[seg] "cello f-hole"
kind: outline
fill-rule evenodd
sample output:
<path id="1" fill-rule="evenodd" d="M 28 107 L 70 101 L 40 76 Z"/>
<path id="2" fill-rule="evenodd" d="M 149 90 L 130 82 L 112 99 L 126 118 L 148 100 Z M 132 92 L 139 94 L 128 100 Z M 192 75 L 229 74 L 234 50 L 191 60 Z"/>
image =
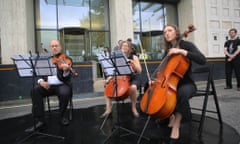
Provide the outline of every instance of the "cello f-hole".
<path id="1" fill-rule="evenodd" d="M 161 88 L 165 88 L 164 84 L 166 80 L 166 79 L 165 75 L 163 78 L 164 78 L 161 85 Z"/>

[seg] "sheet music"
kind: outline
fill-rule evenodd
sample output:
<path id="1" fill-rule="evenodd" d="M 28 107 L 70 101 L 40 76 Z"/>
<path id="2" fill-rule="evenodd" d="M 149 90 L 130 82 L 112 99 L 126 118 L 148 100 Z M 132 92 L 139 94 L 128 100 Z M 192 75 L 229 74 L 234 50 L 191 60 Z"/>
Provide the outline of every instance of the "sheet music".
<path id="1" fill-rule="evenodd" d="M 97 54 L 98 59 L 101 65 L 102 65 L 103 71 L 106 77 L 107 76 L 114 75 L 115 69 L 112 62 L 110 58 L 105 56 L 102 54 Z"/>
<path id="2" fill-rule="evenodd" d="M 18 54 L 14 55 L 10 58 L 13 59 L 16 66 L 18 70 L 19 75 L 23 77 L 28 77 L 33 75 L 33 71 L 30 60 L 29 57 L 30 59 L 30 55 L 28 54 Z"/>
<path id="3" fill-rule="evenodd" d="M 118 71 L 120 75 L 129 74 L 133 73 L 133 69 L 132 68 L 129 64 L 128 60 L 124 53 L 121 51 L 116 51 L 112 53 L 111 56 L 112 61 L 115 62 L 116 68 L 117 66 L 117 71 Z"/>
<path id="4" fill-rule="evenodd" d="M 48 76 L 48 83 L 51 85 L 56 85 L 63 84 L 63 82 L 58 79 L 57 76 Z"/>
<path id="5" fill-rule="evenodd" d="M 38 76 L 43 76 L 56 75 L 56 66 L 48 59 L 44 60 L 39 60 L 36 62 L 35 69 Z"/>
<path id="6" fill-rule="evenodd" d="M 13 60 L 18 70 L 19 76 L 24 77 L 28 77 L 33 76 L 33 67 L 35 68 L 36 76 L 44 76 L 55 75 L 56 73 L 56 68 L 54 64 L 52 62 L 50 58 L 50 55 L 47 54 L 41 55 L 34 54 L 30 56 L 30 54 L 16 54 L 11 57 Z"/>
<path id="7" fill-rule="evenodd" d="M 104 55 L 98 54 L 98 59 L 100 62 L 103 68 L 104 72 L 106 76 L 117 75 L 125 75 L 133 73 L 133 71 L 131 67 L 128 62 L 127 58 L 126 57 L 121 50 L 116 52 L 112 53 L 110 57 L 105 57 Z"/>
<path id="8" fill-rule="evenodd" d="M 28 77 L 33 75 L 33 73 L 32 69 L 19 69 L 18 72 L 21 77 Z"/>

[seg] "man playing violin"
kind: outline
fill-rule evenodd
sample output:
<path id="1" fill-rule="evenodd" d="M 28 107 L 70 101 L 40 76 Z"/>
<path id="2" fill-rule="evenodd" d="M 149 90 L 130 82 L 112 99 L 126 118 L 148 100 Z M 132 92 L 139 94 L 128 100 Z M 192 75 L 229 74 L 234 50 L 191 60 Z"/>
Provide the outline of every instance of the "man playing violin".
<path id="1" fill-rule="evenodd" d="M 169 56 L 179 54 L 185 56 L 189 61 L 190 66 L 188 68 L 186 72 L 180 80 L 177 87 L 177 102 L 174 113 L 170 116 L 170 121 L 168 126 L 172 128 L 171 132 L 170 137 L 173 141 L 178 139 L 180 135 L 180 125 L 182 120 L 190 121 L 191 119 L 191 113 L 189 103 L 189 99 L 193 94 L 196 90 L 196 86 L 191 76 L 191 62 L 195 62 L 202 65 L 206 63 L 206 59 L 205 57 L 194 44 L 188 41 L 181 40 L 179 29 L 174 25 L 169 24 L 164 27 L 163 33 L 164 31 L 165 52 L 167 56 Z"/>
<path id="2" fill-rule="evenodd" d="M 130 77 L 130 89 L 129 87 L 130 92 L 129 96 L 131 100 L 131 106 L 132 112 L 134 117 L 139 117 L 139 114 L 136 108 L 137 94 L 137 87 L 139 84 L 139 73 L 141 73 L 142 69 L 140 63 L 140 62 L 137 56 L 132 54 L 131 48 L 131 44 L 130 43 L 126 41 L 122 41 L 120 45 L 120 49 L 125 55 L 128 59 L 131 67 L 132 67 L 134 72 Z M 103 118 L 111 113 L 111 100 L 109 97 L 105 96 L 106 105 L 106 109 L 105 112 L 99 117 Z M 108 77 L 106 81 L 107 84 L 109 80 L 113 78 L 112 77 Z"/>
<path id="3" fill-rule="evenodd" d="M 40 128 L 44 126 L 45 126 L 44 113 L 44 103 L 43 101 L 44 97 L 53 95 L 57 95 L 59 100 L 60 113 L 61 117 L 60 123 L 63 125 L 67 125 L 69 124 L 69 120 L 68 119 L 65 115 L 67 106 L 70 98 L 71 98 L 72 94 L 71 77 L 71 65 L 68 63 L 63 63 L 65 62 L 61 63 L 57 63 L 56 66 L 56 74 L 52 76 L 48 76 L 47 78 L 40 79 L 39 78 L 38 83 L 31 92 L 32 104 L 32 110 L 35 121 L 36 119 L 36 124 L 35 128 Z M 57 40 L 51 40 L 50 45 L 50 49 L 53 56 L 52 55 L 52 60 L 56 61 L 57 58 L 61 56 L 61 52 L 62 48 L 59 41 Z M 33 127 L 26 130 L 27 131 L 34 131 Z M 73 61 L 69 58 L 67 59 L 71 62 Z"/>

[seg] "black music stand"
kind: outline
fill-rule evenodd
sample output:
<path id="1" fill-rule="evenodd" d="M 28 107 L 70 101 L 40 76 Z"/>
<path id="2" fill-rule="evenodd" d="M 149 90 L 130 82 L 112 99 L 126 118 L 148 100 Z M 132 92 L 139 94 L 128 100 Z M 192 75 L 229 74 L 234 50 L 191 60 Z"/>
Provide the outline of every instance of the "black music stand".
<path id="1" fill-rule="evenodd" d="M 112 90 L 112 98 L 113 98 L 118 94 L 117 89 L 117 81 L 116 76 L 121 75 L 129 75 L 133 73 L 133 71 L 129 64 L 128 63 L 127 59 L 123 53 L 124 52 L 119 51 L 115 51 L 109 56 L 111 57 L 107 57 L 101 54 L 98 54 L 98 59 L 102 67 L 103 71 L 105 77 L 112 76 L 113 76 L 115 80 L 113 92 Z M 107 115 L 104 120 L 100 128 L 101 129 L 102 129 L 105 123 L 109 116 L 110 115 Z M 112 110 L 112 107 L 111 108 Z"/>
<path id="2" fill-rule="evenodd" d="M 112 98 L 114 99 L 118 93 L 117 90 L 118 85 L 117 84 L 117 76 L 122 75 L 131 75 L 133 72 L 133 70 L 129 64 L 129 62 L 127 58 L 123 53 L 122 51 L 116 51 L 112 53 L 110 57 L 105 57 L 102 55 L 98 55 L 98 59 L 100 62 L 102 66 L 103 70 L 105 76 L 113 76 L 114 82 L 114 87 L 112 93 Z M 119 130 L 123 130 L 124 131 L 129 133 L 127 134 L 133 134 L 137 136 L 139 136 L 140 135 L 133 131 L 128 129 L 121 126 L 116 125 L 113 127 L 115 127 L 114 131 L 108 136 L 104 143 L 106 143 L 110 138 L 113 134 Z M 100 128 L 102 130 L 103 127 L 105 123 L 109 116 L 109 113 L 105 118 Z M 117 106 L 117 112 L 118 114 L 117 123 L 119 123 L 119 116 L 118 103 Z M 111 108 L 112 110 L 112 107 Z"/>
<path id="3" fill-rule="evenodd" d="M 33 56 L 31 52 L 28 53 L 30 54 L 26 54 L 20 55 L 22 54 L 14 55 L 10 58 L 13 60 L 18 72 L 19 77 L 23 77 L 21 78 L 27 77 L 31 77 L 32 79 L 32 88 L 34 88 L 35 84 L 35 77 L 45 76 L 49 76 L 54 74 L 56 73 L 56 69 L 55 65 L 51 62 L 50 55 L 45 55 L 47 54 L 42 55 L 34 54 Z M 60 139 L 64 140 L 65 138 L 60 136 L 44 133 L 37 130 L 36 129 L 36 122 L 34 117 L 34 113 L 32 113 L 33 117 L 33 119 L 34 131 L 31 133 L 29 135 L 18 142 L 19 144 L 22 143 L 30 138 L 35 135 L 39 135 L 49 137 Z"/>

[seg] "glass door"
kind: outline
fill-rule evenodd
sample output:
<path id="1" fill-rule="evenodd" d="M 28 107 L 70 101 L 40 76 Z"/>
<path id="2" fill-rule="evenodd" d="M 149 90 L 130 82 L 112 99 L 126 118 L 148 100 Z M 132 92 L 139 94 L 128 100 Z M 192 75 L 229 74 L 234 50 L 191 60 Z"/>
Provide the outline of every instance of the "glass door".
<path id="1" fill-rule="evenodd" d="M 87 44 L 86 39 L 88 31 L 86 30 L 88 29 L 80 28 L 64 28 L 60 30 L 60 40 L 63 46 L 63 50 L 68 56 L 72 58 L 73 62 L 82 62 L 86 60 L 86 54 L 87 48 L 86 50 Z"/>

